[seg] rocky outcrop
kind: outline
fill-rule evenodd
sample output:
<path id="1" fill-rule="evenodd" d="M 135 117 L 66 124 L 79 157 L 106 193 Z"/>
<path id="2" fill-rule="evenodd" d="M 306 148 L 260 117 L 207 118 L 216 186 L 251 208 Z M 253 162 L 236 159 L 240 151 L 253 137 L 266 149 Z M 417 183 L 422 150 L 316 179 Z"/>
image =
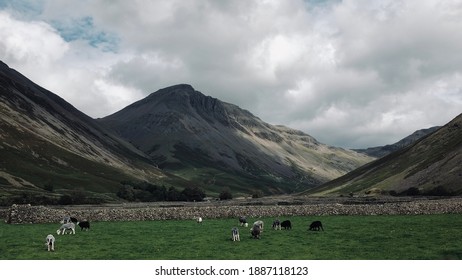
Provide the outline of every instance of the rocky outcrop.
<path id="1" fill-rule="evenodd" d="M 183 220 L 194 219 L 199 216 L 206 219 L 231 218 L 236 218 L 243 215 L 254 218 L 265 217 L 290 216 L 349 215 L 411 215 L 434 214 L 462 213 L 462 198 L 453 198 L 449 199 L 427 200 L 366 204 L 346 204 L 336 203 L 289 205 L 212 205 L 188 206 L 179 205 L 168 207 L 150 206 L 128 207 L 122 205 L 111 207 L 91 207 L 87 209 L 82 209 L 73 207 L 65 208 L 51 208 L 42 206 L 20 205 L 12 205 L 8 210 L 6 222 L 11 224 L 28 223 L 53 223 L 58 222 L 65 216 L 73 216 L 80 220 L 101 221 L 132 221 L 155 220 Z"/>

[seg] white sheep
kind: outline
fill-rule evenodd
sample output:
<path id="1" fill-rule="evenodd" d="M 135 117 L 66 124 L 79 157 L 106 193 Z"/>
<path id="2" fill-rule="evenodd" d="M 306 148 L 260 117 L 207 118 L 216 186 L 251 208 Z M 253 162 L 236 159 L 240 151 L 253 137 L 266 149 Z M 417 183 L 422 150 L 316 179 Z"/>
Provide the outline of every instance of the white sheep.
<path id="1" fill-rule="evenodd" d="M 197 223 L 201 224 L 203 220 L 201 217 L 197 217 L 197 220 L 196 218 Z"/>
<path id="2" fill-rule="evenodd" d="M 75 224 L 71 222 L 72 223 L 68 223 L 61 225 L 61 227 L 57 230 L 57 234 L 59 235 L 62 234 L 64 235 L 68 229 L 70 231 L 74 234 L 75 234 Z"/>
<path id="3" fill-rule="evenodd" d="M 45 245 L 47 246 L 47 250 L 50 251 L 54 251 L 54 248 L 55 238 L 52 234 L 48 234 L 46 238 L 46 242 Z"/>

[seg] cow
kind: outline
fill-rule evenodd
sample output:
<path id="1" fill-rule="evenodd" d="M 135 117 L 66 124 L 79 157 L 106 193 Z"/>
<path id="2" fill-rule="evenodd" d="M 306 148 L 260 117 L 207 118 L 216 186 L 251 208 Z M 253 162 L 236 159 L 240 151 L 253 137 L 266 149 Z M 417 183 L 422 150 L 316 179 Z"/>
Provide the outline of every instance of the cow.
<path id="1" fill-rule="evenodd" d="M 292 226 L 290 220 L 286 220 L 281 223 L 281 227 L 287 230 L 288 229 L 292 229 Z"/>
<path id="2" fill-rule="evenodd" d="M 318 231 L 320 230 L 324 231 L 323 228 L 321 221 L 314 221 L 310 224 L 309 229 L 310 230 L 314 231 Z"/>

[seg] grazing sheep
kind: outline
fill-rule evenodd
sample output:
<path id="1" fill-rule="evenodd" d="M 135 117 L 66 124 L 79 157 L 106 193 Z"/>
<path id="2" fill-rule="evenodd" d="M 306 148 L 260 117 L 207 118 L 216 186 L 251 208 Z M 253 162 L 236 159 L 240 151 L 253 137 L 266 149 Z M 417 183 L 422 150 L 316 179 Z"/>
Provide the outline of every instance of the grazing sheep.
<path id="1" fill-rule="evenodd" d="M 55 238 L 52 234 L 48 234 L 46 238 L 46 242 L 45 245 L 47 246 L 47 250 L 50 251 L 54 251 L 54 248 Z"/>
<path id="2" fill-rule="evenodd" d="M 85 230 L 89 230 L 90 229 L 90 225 L 89 221 L 80 221 L 82 222 L 77 222 L 77 225 L 79 225 L 81 229 L 81 231 L 85 229 Z"/>
<path id="3" fill-rule="evenodd" d="M 72 222 L 72 223 L 76 223 L 79 221 L 74 217 L 66 216 L 59 222 L 62 224 L 66 224 Z"/>
<path id="4" fill-rule="evenodd" d="M 252 238 L 259 239 L 260 239 L 260 236 L 262 231 L 259 225 L 254 224 L 251 230 L 251 232 Z"/>
<path id="5" fill-rule="evenodd" d="M 240 241 L 239 231 L 237 227 L 233 227 L 231 233 L 232 231 L 232 241 Z"/>
<path id="6" fill-rule="evenodd" d="M 260 227 L 260 231 L 262 232 L 264 227 L 264 222 L 260 220 L 259 220 L 255 222 L 254 222 L 253 226 L 254 228 L 256 224 L 257 225 Z"/>
<path id="7" fill-rule="evenodd" d="M 311 223 L 309 227 L 309 230 L 317 231 L 321 230 L 324 231 L 323 228 L 321 221 L 315 221 Z"/>
<path id="8" fill-rule="evenodd" d="M 272 227 L 274 230 L 281 230 L 281 223 L 279 219 L 277 219 L 273 222 Z"/>
<path id="9" fill-rule="evenodd" d="M 248 225 L 247 220 L 246 222 L 246 218 L 245 216 L 241 216 L 240 218 L 239 216 L 239 220 L 240 226 L 244 226 L 247 227 Z"/>
<path id="10" fill-rule="evenodd" d="M 74 234 L 75 234 L 75 224 L 71 222 L 72 223 L 68 223 L 61 225 L 61 227 L 57 230 L 57 234 L 59 235 L 62 234 L 64 235 L 68 229 L 70 231 Z"/>
<path id="11" fill-rule="evenodd" d="M 196 222 L 200 224 L 203 222 L 201 221 L 203 221 L 201 217 L 197 217 Z"/>
<path id="12" fill-rule="evenodd" d="M 290 220 L 286 220 L 281 223 L 281 227 L 285 229 L 292 229 L 292 226 Z"/>

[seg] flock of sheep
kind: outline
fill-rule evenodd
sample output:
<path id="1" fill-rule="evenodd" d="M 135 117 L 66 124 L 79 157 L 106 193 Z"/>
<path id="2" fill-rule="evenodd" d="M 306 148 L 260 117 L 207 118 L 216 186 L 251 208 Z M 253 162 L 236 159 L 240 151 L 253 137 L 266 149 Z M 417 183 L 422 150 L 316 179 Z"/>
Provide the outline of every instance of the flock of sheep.
<path id="1" fill-rule="evenodd" d="M 71 234 L 75 234 L 75 226 L 76 224 L 80 226 L 81 230 L 90 230 L 90 225 L 89 221 L 83 221 L 79 222 L 76 218 L 72 217 L 64 217 L 61 223 L 60 228 L 56 231 L 57 235 L 63 235 L 67 233 Z M 254 222 L 250 230 L 251 237 L 256 239 L 260 239 L 261 234 L 263 231 L 264 226 L 264 222 L 260 220 Z M 281 222 L 279 219 L 274 220 L 272 225 L 272 229 L 277 230 L 285 229 L 288 230 L 292 229 L 292 225 L 290 220 L 286 220 Z M 46 245 L 48 251 L 54 251 L 55 238 L 51 233 L 46 236 Z M 324 231 L 321 221 L 313 221 L 310 225 L 308 230 L 312 230 L 317 231 L 322 230 Z M 239 228 L 234 226 L 231 230 L 231 241 L 240 241 Z M 241 216 L 239 219 L 239 225 L 242 227 L 248 227 L 248 223 L 245 216 Z M 197 223 L 202 223 L 203 219 L 200 217 L 196 218 Z"/>
<path id="2" fill-rule="evenodd" d="M 260 220 L 255 221 L 250 229 L 251 237 L 256 239 L 260 239 L 260 236 L 263 231 L 264 222 Z M 274 220 L 272 225 L 272 229 L 277 230 L 281 230 L 282 228 L 287 230 L 292 229 L 292 225 L 290 220 L 286 220 L 281 222 L 279 219 Z M 313 221 L 310 225 L 308 230 L 316 231 L 320 231 L 320 230 L 324 231 L 321 221 Z M 231 241 L 240 241 L 239 228 L 234 226 L 231 230 Z M 242 227 L 248 227 L 248 223 L 245 216 L 241 216 L 239 219 L 239 225 Z M 200 217 L 196 218 L 197 223 L 202 223 L 203 219 Z"/>
<path id="3" fill-rule="evenodd" d="M 69 232 L 69 234 L 75 234 L 75 226 L 76 224 L 80 226 L 81 230 L 88 230 L 90 229 L 90 225 L 89 221 L 83 221 L 79 222 L 76 218 L 72 217 L 64 217 L 62 221 L 61 219 L 61 224 L 60 228 L 56 231 L 57 235 L 63 235 Z M 55 240 L 56 240 L 54 236 L 52 234 L 48 234 L 46 238 L 46 242 L 45 245 L 47 246 L 47 250 L 50 251 L 54 251 Z"/>

